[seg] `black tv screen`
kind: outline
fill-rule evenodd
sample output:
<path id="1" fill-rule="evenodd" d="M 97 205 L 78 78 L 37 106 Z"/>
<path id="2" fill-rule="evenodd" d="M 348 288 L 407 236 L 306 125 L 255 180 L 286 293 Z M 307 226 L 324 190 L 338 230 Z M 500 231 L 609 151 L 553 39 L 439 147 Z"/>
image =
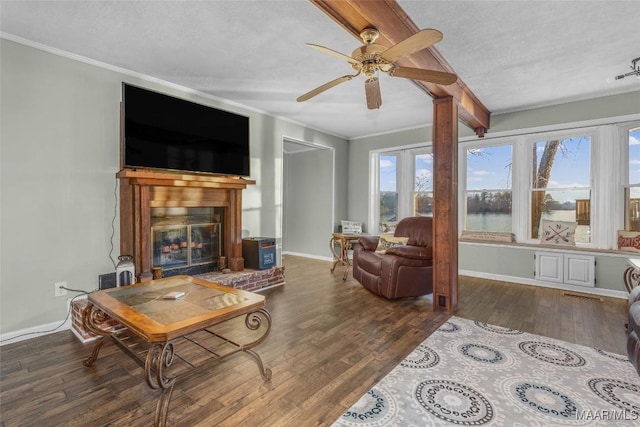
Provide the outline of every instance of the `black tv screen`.
<path id="1" fill-rule="evenodd" d="M 123 166 L 129 168 L 149 168 L 243 176 L 250 176 L 249 133 L 249 118 L 127 84 L 123 83 L 124 129 Z"/>

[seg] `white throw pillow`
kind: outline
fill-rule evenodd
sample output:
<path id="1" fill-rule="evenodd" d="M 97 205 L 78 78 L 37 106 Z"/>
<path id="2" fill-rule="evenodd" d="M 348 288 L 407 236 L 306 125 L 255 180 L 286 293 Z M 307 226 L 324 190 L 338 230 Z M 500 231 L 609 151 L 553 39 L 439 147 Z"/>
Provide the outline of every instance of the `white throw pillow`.
<path id="1" fill-rule="evenodd" d="M 552 221 L 546 220 L 542 220 L 540 226 L 539 237 L 542 244 L 560 245 L 571 246 L 575 246 L 575 231 L 577 226 L 577 222 Z"/>
<path id="2" fill-rule="evenodd" d="M 361 234 L 362 232 L 362 224 L 361 222 L 351 221 L 347 221 L 343 220 L 342 222 L 341 220 L 342 232 L 344 234 Z"/>

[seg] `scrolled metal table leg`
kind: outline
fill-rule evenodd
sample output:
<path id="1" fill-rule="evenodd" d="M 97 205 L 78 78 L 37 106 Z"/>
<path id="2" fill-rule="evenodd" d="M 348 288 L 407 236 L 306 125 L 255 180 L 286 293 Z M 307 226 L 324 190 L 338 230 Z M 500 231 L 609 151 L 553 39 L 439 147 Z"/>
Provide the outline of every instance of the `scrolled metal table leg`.
<path id="1" fill-rule="evenodd" d="M 343 281 L 346 281 L 348 276 L 349 269 L 352 265 L 352 263 L 349 257 L 348 252 L 348 251 L 352 249 L 352 245 L 350 240 L 347 240 L 346 244 L 345 245 L 345 260 L 346 264 L 343 276 Z"/>
<path id="2" fill-rule="evenodd" d="M 111 333 L 100 328 L 98 325 L 109 319 L 109 316 L 101 310 L 90 303 L 84 308 L 82 319 L 83 325 L 86 330 L 94 334 L 99 336 L 99 337 L 92 350 L 91 355 L 82 363 L 86 367 L 90 367 L 97 360 L 100 350 L 106 341 L 105 338 L 111 335 Z"/>
<path id="3" fill-rule="evenodd" d="M 272 372 L 269 368 L 265 369 L 261 357 L 256 352 L 251 349 L 264 341 L 270 332 L 272 322 L 270 314 L 265 308 L 260 308 L 247 314 L 245 318 L 245 324 L 248 329 L 255 331 L 265 327 L 264 333 L 252 342 L 244 345 L 243 346 L 242 351 L 250 355 L 256 362 L 260 371 L 261 375 L 265 381 L 269 381 L 272 376 Z"/>
<path id="4" fill-rule="evenodd" d="M 252 350 L 246 349 L 243 351 L 253 357 L 257 364 L 260 371 L 262 377 L 264 381 L 270 381 L 272 377 L 272 373 L 271 369 L 267 368 L 265 369 L 262 361 L 260 356 L 254 351 Z"/>
<path id="5" fill-rule="evenodd" d="M 341 262 L 341 257 L 336 254 L 335 248 L 339 243 L 341 246 L 341 240 L 335 237 L 332 237 L 330 241 L 330 249 L 333 256 L 334 261 L 331 269 L 329 270 L 333 273 L 335 269 L 337 264 Z"/>
<path id="6" fill-rule="evenodd" d="M 174 346 L 173 342 L 161 343 L 153 344 L 148 351 L 145 363 L 145 375 L 147 383 L 151 389 L 161 389 L 162 392 L 157 403 L 154 422 L 154 426 L 165 426 L 167 418 L 169 405 L 171 398 L 173 389 L 176 379 L 172 377 L 167 377 L 164 369 L 168 369 L 172 364 L 174 356 Z"/>
<path id="7" fill-rule="evenodd" d="M 640 285 L 640 272 L 636 268 L 629 266 L 625 271 L 623 276 L 626 289 L 629 294 L 633 289 L 633 288 Z"/>

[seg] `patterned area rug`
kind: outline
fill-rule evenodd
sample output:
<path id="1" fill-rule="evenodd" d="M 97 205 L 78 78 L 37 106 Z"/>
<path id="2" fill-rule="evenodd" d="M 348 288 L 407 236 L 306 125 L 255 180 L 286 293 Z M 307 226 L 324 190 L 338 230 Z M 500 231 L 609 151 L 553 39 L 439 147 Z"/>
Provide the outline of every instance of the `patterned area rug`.
<path id="1" fill-rule="evenodd" d="M 640 377 L 626 357 L 596 349 L 456 317 L 452 317 L 418 347 L 335 422 L 332 426 L 439 426 L 446 425 L 529 426 L 583 426 L 640 425 Z"/>

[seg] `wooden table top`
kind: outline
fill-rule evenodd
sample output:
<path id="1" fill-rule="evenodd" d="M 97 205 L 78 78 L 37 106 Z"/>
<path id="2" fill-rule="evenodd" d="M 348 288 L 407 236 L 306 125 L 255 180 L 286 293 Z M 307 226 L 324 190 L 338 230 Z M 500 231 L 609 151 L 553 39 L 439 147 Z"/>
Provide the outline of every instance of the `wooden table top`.
<path id="1" fill-rule="evenodd" d="M 165 342 L 250 312 L 265 305 L 265 296 L 236 289 L 189 276 L 182 275 L 165 278 L 118 288 L 104 290 L 91 293 L 88 297 L 89 301 L 147 342 Z M 185 292 L 184 298 L 176 299 L 164 299 L 163 296 L 171 292 Z"/>
<path id="2" fill-rule="evenodd" d="M 336 233 L 332 233 L 332 237 L 345 240 L 356 240 L 360 237 L 367 236 L 373 237 L 377 235 L 362 233 L 348 233 L 334 232 Z"/>

